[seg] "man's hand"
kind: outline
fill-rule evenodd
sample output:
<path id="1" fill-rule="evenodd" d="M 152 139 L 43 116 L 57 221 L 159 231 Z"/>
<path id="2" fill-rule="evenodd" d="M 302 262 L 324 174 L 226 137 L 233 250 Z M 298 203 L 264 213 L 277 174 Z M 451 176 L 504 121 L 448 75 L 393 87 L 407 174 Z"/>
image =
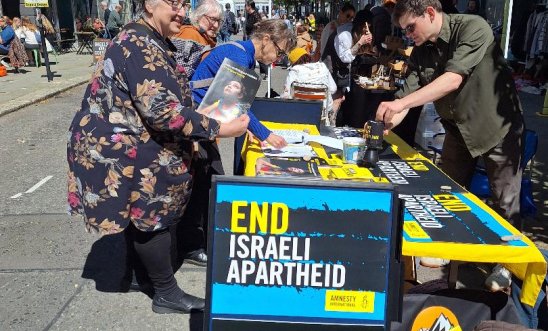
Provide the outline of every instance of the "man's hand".
<path id="1" fill-rule="evenodd" d="M 284 138 L 280 136 L 273 133 L 271 133 L 266 139 L 267 142 L 274 147 L 278 149 L 280 149 L 288 145 Z"/>
<path id="2" fill-rule="evenodd" d="M 400 100 L 396 99 L 397 100 L 386 102 L 381 102 L 377 109 L 376 116 L 376 121 L 382 121 L 388 123 L 392 122 L 392 118 L 396 115 L 401 113 L 406 109 Z"/>
<path id="3" fill-rule="evenodd" d="M 244 114 L 231 121 L 227 123 L 222 123 L 219 130 L 219 137 L 236 137 L 240 136 L 246 132 L 249 121 L 249 116 L 246 114 Z"/>

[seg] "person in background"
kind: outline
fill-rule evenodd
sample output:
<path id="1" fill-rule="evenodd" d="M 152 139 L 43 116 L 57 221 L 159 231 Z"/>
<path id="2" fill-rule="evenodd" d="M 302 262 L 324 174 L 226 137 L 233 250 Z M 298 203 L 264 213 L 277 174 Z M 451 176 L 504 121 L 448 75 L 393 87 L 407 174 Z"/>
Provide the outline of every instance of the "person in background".
<path id="1" fill-rule="evenodd" d="M 338 27 L 342 25 L 352 21 L 355 15 L 356 10 L 354 6 L 350 2 L 345 2 L 341 8 L 337 16 L 337 19 L 327 24 L 324 28 L 321 35 L 320 45 L 317 48 L 319 47 L 320 51 L 319 54 L 317 51 L 316 53 L 323 58 L 324 51 L 326 47 L 329 37 L 336 31 Z"/>
<path id="2" fill-rule="evenodd" d="M 101 37 L 104 35 L 105 30 L 105 26 L 103 22 L 98 18 L 95 18 L 93 21 L 92 26 L 93 32 L 97 35 Z"/>
<path id="3" fill-rule="evenodd" d="M 67 148 L 68 174 L 68 202 L 70 213 L 83 216 L 86 228 L 107 235 L 124 232 L 128 254 L 136 259 L 130 262 L 136 270 L 141 267 L 153 288 L 152 310 L 157 313 L 187 313 L 204 310 L 205 300 L 185 293 L 179 286 L 175 278 L 172 257 L 170 228 L 179 220 L 189 199 L 192 177 L 190 172 L 193 142 L 200 140 L 212 141 L 217 137 L 239 136 L 245 132 L 249 118 L 245 115 L 229 123 L 221 124 L 194 111 L 185 74 L 178 69 L 172 54 L 175 49 L 167 37 L 178 32 L 185 13 L 182 1 L 137 0 L 137 5 L 144 9 L 138 22 L 128 24 L 109 44 L 103 59 L 99 61 L 84 95 L 80 110 L 76 113 L 70 126 Z M 131 270 L 126 268 L 126 282 L 131 278 Z"/>
<path id="4" fill-rule="evenodd" d="M 290 29 L 293 29 L 293 24 L 292 26 L 291 20 L 288 19 L 286 14 L 282 14 L 281 17 L 281 18 Z"/>
<path id="5" fill-rule="evenodd" d="M 255 2 L 253 1 L 247 1 L 245 6 L 246 14 L 247 17 L 245 23 L 245 32 L 246 36 L 250 37 L 254 29 L 255 24 L 261 21 L 262 20 L 260 15 L 256 9 Z"/>
<path id="6" fill-rule="evenodd" d="M 194 73 L 200 61 L 208 55 L 211 48 L 215 47 L 217 42 L 216 38 L 219 31 L 223 13 L 221 5 L 215 0 L 202 0 L 190 15 L 190 19 L 191 25 L 182 25 L 178 33 L 173 35 L 171 39 L 177 49 L 175 56 L 178 64 L 182 66 L 189 77 Z"/>
<path id="7" fill-rule="evenodd" d="M 324 110 L 322 114 L 322 118 L 327 125 L 331 125 L 329 118 L 331 118 L 334 111 L 333 98 L 332 96 L 337 92 L 337 86 L 328 69 L 323 62 L 312 62 L 312 58 L 308 52 L 305 49 L 297 47 L 290 51 L 288 56 L 291 66 L 288 70 L 288 73 L 284 87 L 282 98 L 291 98 L 291 87 L 294 82 L 308 84 L 324 85 L 328 89 L 327 98 L 323 101 L 324 105 Z M 335 105 L 338 109 L 339 103 Z"/>
<path id="8" fill-rule="evenodd" d="M 293 33 L 282 20 L 266 20 L 257 23 L 256 27 L 249 39 L 245 41 L 238 41 L 222 44 L 214 48 L 210 53 L 199 65 L 191 80 L 193 100 L 199 105 L 210 87 L 206 82 L 215 77 L 224 59 L 228 58 L 244 68 L 254 69 L 256 61 L 271 64 L 295 46 L 295 37 Z M 182 219 L 177 228 L 177 238 L 182 239 L 177 249 L 185 259 L 197 261 L 202 261 L 202 265 L 207 264 L 206 244 L 208 220 L 209 192 L 211 184 L 211 179 L 214 174 L 223 175 L 224 171 L 217 143 L 202 142 L 193 166 L 195 173 L 195 177 L 191 199 Z M 260 123 L 251 110 L 247 112 L 250 118 L 249 131 L 261 141 L 265 141 L 277 148 L 285 147 L 286 143 L 283 138 L 273 133 Z"/>
<path id="9" fill-rule="evenodd" d="M 392 33 L 392 28 L 391 15 L 393 11 L 395 4 L 395 0 L 383 0 L 382 5 L 378 6 L 374 6 L 370 11 L 372 15 L 371 31 L 373 38 L 373 45 L 380 54 L 386 53 L 390 51 L 383 51 L 382 43 L 384 43 L 387 36 L 390 36 Z"/>
<path id="10" fill-rule="evenodd" d="M 85 32 L 94 32 L 93 25 L 93 21 L 90 16 L 86 16 L 84 21 L 83 23 L 82 30 Z"/>
<path id="11" fill-rule="evenodd" d="M 467 4 L 467 8 L 465 12 L 467 14 L 480 15 L 480 12 L 477 0 L 469 0 Z"/>
<path id="12" fill-rule="evenodd" d="M 244 12 L 240 12 L 239 14 L 240 28 L 242 30 L 243 34 L 243 40 L 247 40 L 247 36 L 245 26 L 246 19 L 246 15 Z"/>
<path id="13" fill-rule="evenodd" d="M 247 38 L 249 38 L 254 30 L 256 24 L 262 21 L 262 17 L 256 9 L 255 2 L 253 1 L 246 1 L 246 9 L 247 17 L 245 26 L 246 34 Z M 262 78 L 265 81 L 268 77 L 268 67 L 266 64 L 259 62 L 259 67 Z"/>
<path id="14" fill-rule="evenodd" d="M 327 42 L 327 44 L 322 55 L 322 59 L 332 73 L 334 79 L 341 93 L 346 93 L 350 87 L 351 76 L 350 71 L 352 62 L 363 46 L 372 44 L 372 37 L 370 33 L 363 33 L 359 28 L 360 36 L 357 40 L 353 37 L 352 30 L 355 26 L 350 21 L 337 28 L 336 32 L 332 33 Z M 371 13 L 362 10 L 358 13 L 364 18 L 359 20 L 361 22 L 366 22 L 365 16 Z"/>
<path id="15" fill-rule="evenodd" d="M 0 17 L 0 30 L 1 28 L 0 37 L 0 55 L 8 55 L 9 50 L 12 40 L 16 37 L 15 32 L 11 25 L 8 25 L 5 15 L 4 17 Z"/>
<path id="16" fill-rule="evenodd" d="M 23 43 L 27 52 L 29 59 L 33 58 L 29 52 L 29 50 L 36 49 L 41 49 L 41 38 L 40 33 L 37 27 L 30 21 L 29 17 L 25 16 L 21 18 L 22 23 L 21 32 L 23 36 L 24 43 Z M 47 52 L 51 52 L 53 50 L 52 46 L 46 38 L 46 46 Z"/>
<path id="17" fill-rule="evenodd" d="M 308 30 L 313 39 L 314 37 L 315 39 L 316 25 L 316 21 L 315 17 L 313 13 L 310 13 L 305 19 L 305 25 L 308 26 Z"/>
<path id="18" fill-rule="evenodd" d="M 493 209 L 516 227 L 521 228 L 520 207 L 520 195 L 522 172 L 520 165 L 522 154 L 524 123 L 521 106 L 510 69 L 488 23 L 480 16 L 460 14 L 444 14 L 439 0 L 398 0 L 394 10 L 393 19 L 405 32 L 406 36 L 413 39 L 415 46 L 409 60 L 409 68 L 403 89 L 396 94 L 397 100 L 380 103 L 375 119 L 384 121 L 387 129 L 391 129 L 402 121 L 411 108 L 433 102 L 446 132 L 442 154 L 442 170 L 460 185 L 466 188 L 470 185 L 478 159 L 483 158 L 492 193 Z M 510 284 L 509 271 L 500 267 L 487 280 L 489 288 L 507 288 Z"/>
<path id="19" fill-rule="evenodd" d="M 223 22 L 222 26 L 220 30 L 221 41 L 224 42 L 230 41 L 230 36 L 233 35 L 237 34 L 237 27 L 235 14 L 231 11 L 231 7 L 229 2 L 225 4 L 225 9 Z"/>
<path id="20" fill-rule="evenodd" d="M 12 23 L 11 25 L 17 37 L 23 42 L 24 42 L 24 35 L 22 27 L 21 19 L 19 17 L 15 17 L 12 19 Z"/>
<path id="21" fill-rule="evenodd" d="M 379 63 L 373 48 L 374 41 L 369 29 L 369 25 L 372 20 L 372 15 L 370 11 L 360 10 L 356 15 L 352 23 L 351 35 L 352 39 L 350 52 L 343 53 L 345 45 L 338 49 L 338 54 L 344 63 L 351 59 L 350 72 L 351 77 L 362 76 L 372 77 L 373 65 Z M 357 85 L 354 79 L 350 79 L 350 89 L 345 95 L 345 99 L 341 106 L 341 116 L 339 118 L 339 125 L 347 125 L 356 128 L 362 128 L 367 121 L 375 119 L 376 110 L 380 102 L 393 99 L 392 95 L 387 93 L 371 93 L 371 91 L 364 91 L 361 87 Z M 346 34 L 342 34 L 336 37 L 346 38 Z"/>
<path id="22" fill-rule="evenodd" d="M 297 43 L 296 47 L 302 48 L 305 49 L 310 55 L 312 52 L 313 44 L 312 39 L 309 33 L 308 32 L 308 27 L 305 25 L 301 24 L 297 26 L 296 31 L 296 39 Z"/>
<path id="23" fill-rule="evenodd" d="M 83 30 L 83 24 L 81 19 L 80 18 L 76 18 L 75 21 L 75 28 L 76 32 L 82 32 Z"/>
<path id="24" fill-rule="evenodd" d="M 111 11 L 108 7 L 108 5 L 107 1 L 102 1 L 100 4 L 101 9 L 103 13 L 102 17 L 103 19 L 103 23 L 106 25 L 108 22 Z"/>
<path id="25" fill-rule="evenodd" d="M 106 27 L 109 33 L 111 38 L 115 37 L 118 33 L 123 25 L 120 14 L 122 7 L 120 4 L 116 4 L 114 9 L 115 10 L 110 13 L 108 21 Z"/>

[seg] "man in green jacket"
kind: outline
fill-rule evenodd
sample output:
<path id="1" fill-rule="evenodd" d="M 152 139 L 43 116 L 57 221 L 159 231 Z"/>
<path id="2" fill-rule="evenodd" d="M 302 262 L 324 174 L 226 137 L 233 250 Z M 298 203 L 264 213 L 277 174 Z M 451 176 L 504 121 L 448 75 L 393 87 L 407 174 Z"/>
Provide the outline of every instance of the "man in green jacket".
<path id="1" fill-rule="evenodd" d="M 400 123 L 410 109 L 433 101 L 446 131 L 442 155 L 442 170 L 462 186 L 469 187 L 478 157 L 483 158 L 491 186 L 495 210 L 517 227 L 521 227 L 519 198 L 520 194 L 522 171 L 520 167 L 524 126 L 521 106 L 512 77 L 499 45 L 495 42 L 492 31 L 484 19 L 476 15 L 444 14 L 439 0 L 399 0 L 394 8 L 393 21 L 402 28 L 404 33 L 414 40 L 415 46 L 410 57 L 408 76 L 405 84 L 394 101 L 380 103 L 377 112 L 377 120 L 383 120 L 389 129 Z"/>
<path id="2" fill-rule="evenodd" d="M 522 110 L 512 78 L 499 45 L 495 42 L 492 31 L 486 21 L 478 16 L 442 13 L 439 0 L 399 0 L 395 8 L 393 19 L 416 44 L 410 58 L 408 75 L 404 88 L 398 93 L 395 101 L 381 103 L 377 111 L 377 119 L 384 120 L 388 127 L 397 125 L 411 108 L 433 101 L 446 131 L 442 157 L 442 170 L 464 187 L 470 184 L 478 157 L 483 157 L 492 188 L 496 211 L 516 226 L 520 227 L 519 206 L 519 196 L 521 184 L 521 172 L 520 167 L 523 126 Z"/>

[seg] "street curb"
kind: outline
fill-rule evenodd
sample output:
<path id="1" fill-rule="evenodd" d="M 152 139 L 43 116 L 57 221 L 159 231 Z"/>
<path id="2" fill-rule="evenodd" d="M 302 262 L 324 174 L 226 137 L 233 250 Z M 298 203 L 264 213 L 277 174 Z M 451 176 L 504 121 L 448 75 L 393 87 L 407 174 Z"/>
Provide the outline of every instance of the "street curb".
<path id="1" fill-rule="evenodd" d="M 16 102 L 14 105 L 11 105 L 4 109 L 0 106 L 0 117 L 16 111 L 20 109 L 31 105 L 35 103 L 43 101 L 75 87 L 85 84 L 89 81 L 90 74 L 83 76 L 74 79 L 74 81 L 69 85 L 61 87 L 58 89 L 50 92 L 43 95 L 39 95 L 36 97 L 30 99 L 26 99 L 19 103 Z"/>

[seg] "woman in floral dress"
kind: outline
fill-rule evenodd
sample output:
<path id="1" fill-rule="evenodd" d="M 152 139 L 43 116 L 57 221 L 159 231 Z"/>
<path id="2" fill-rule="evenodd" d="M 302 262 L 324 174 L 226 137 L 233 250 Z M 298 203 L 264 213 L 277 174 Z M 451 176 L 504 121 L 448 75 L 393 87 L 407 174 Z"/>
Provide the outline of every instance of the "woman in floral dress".
<path id="1" fill-rule="evenodd" d="M 67 152 L 69 166 L 68 181 L 68 201 L 71 213 L 83 215 L 87 228 L 96 230 L 103 234 L 114 234 L 126 230 L 126 238 L 133 246 L 148 275 L 154 289 L 152 308 L 157 313 L 187 313 L 193 310 L 203 310 L 204 300 L 185 293 L 180 289 L 173 275 L 170 252 L 171 239 L 168 228 L 176 222 L 182 214 L 189 198 L 192 178 L 190 168 L 193 141 L 213 140 L 217 137 L 239 136 L 245 132 L 249 119 L 245 115 L 229 123 L 221 124 L 193 111 L 186 77 L 173 58 L 175 48 L 166 37 L 178 31 L 185 16 L 184 0 L 139 0 L 144 13 L 137 22 L 128 24 L 109 45 L 104 58 L 98 64 L 85 93 L 80 110 L 76 114 L 71 124 Z"/>

